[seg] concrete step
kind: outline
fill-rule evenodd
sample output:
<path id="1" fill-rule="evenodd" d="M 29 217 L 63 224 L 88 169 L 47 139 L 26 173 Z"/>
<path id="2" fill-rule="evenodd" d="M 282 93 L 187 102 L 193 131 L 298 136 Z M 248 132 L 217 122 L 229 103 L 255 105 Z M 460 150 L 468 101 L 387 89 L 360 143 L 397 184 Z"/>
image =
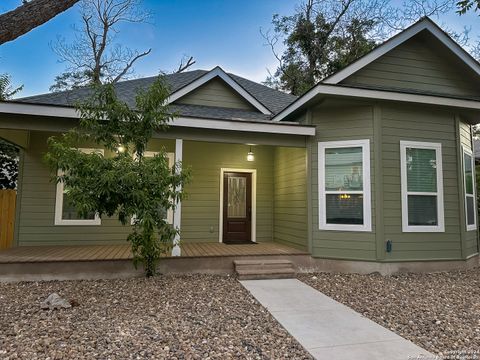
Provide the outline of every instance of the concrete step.
<path id="1" fill-rule="evenodd" d="M 295 269 L 293 263 L 287 260 L 235 260 L 234 262 L 235 270 L 240 280 L 266 279 L 285 278 L 291 278 L 295 277 Z"/>

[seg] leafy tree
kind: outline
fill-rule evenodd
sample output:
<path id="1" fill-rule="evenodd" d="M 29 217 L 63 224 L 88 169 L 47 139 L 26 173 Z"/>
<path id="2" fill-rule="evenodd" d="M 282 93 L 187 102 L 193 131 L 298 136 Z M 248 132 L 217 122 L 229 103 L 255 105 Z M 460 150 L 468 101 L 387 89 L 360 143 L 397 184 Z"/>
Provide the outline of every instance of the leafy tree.
<path id="1" fill-rule="evenodd" d="M 80 0 L 34 0 L 26 1 L 22 1 L 22 5 L 13 10 L 0 15 L 0 44 L 2 44 L 13 40 L 48 21 L 52 18 L 73 6 L 73 5 Z"/>
<path id="2" fill-rule="evenodd" d="M 18 174 L 18 149 L 14 146 L 0 138 L 0 189 L 16 189 Z"/>
<path id="3" fill-rule="evenodd" d="M 323 78 L 331 74 L 355 59 L 370 51 L 376 44 L 370 35 L 377 24 L 375 17 L 366 16 L 376 11 L 376 7 L 368 6 L 369 12 L 359 11 L 355 0 L 335 1 L 321 1 L 309 0 L 298 8 L 296 13 L 291 16 L 282 16 L 274 15 L 272 22 L 274 34 L 262 33 L 280 64 L 276 71 L 267 78 L 266 84 L 296 95 L 301 95 Z M 281 38 L 286 48 L 281 56 L 275 52 L 275 48 Z"/>
<path id="4" fill-rule="evenodd" d="M 473 10 L 474 12 L 479 11 L 480 13 L 480 0 L 463 0 L 457 2 L 457 9 L 458 7 L 457 13 L 458 13 L 462 15 L 467 13 L 468 11 Z"/>
<path id="5" fill-rule="evenodd" d="M 7 74 L 0 74 L 0 101 L 5 101 L 11 99 L 12 97 L 23 89 L 23 85 L 16 88 L 12 88 L 11 83 L 11 77 Z"/>
<path id="6" fill-rule="evenodd" d="M 133 71 L 133 66 L 137 61 L 150 53 L 151 49 L 141 52 L 121 45 L 116 40 L 121 25 L 127 23 L 146 23 L 151 15 L 141 7 L 141 0 L 84 0 L 80 3 L 81 27 L 74 27 L 75 33 L 75 40 L 68 44 L 64 38 L 59 38 L 53 47 L 60 60 L 68 65 L 66 71 L 55 78 L 55 83 L 50 87 L 50 91 L 61 91 L 88 85 L 97 85 L 105 83 L 115 83 L 132 75 Z"/>
<path id="7" fill-rule="evenodd" d="M 267 77 L 266 85 L 300 96 L 322 79 L 329 76 L 370 51 L 381 41 L 422 16 L 431 16 L 450 11 L 455 4 L 450 0 L 412 0 L 404 3 L 403 8 L 393 8 L 388 0 L 306 0 L 295 11 L 294 15 L 286 16 L 274 15 L 272 21 L 273 31 L 262 32 L 263 36 L 278 62 L 276 70 Z M 283 45 L 284 49 L 280 54 L 277 50 L 278 45 Z"/>
<path id="8" fill-rule="evenodd" d="M 49 151 L 44 157 L 54 173 L 60 168 L 64 174 L 54 176 L 55 182 L 63 182 L 68 191 L 69 199 L 82 217 L 94 211 L 100 215 L 117 216 L 122 225 L 127 225 L 132 217 L 135 219 L 133 229 L 127 240 L 131 243 L 135 266 L 142 262 L 147 277 L 155 274 L 156 265 L 162 253 L 172 248 L 174 236 L 178 233 L 160 214 L 166 210 L 174 208 L 177 201 L 183 197 L 182 187 L 189 180 L 189 172 L 185 170 L 180 171 L 180 164 L 175 164 L 174 169 L 170 169 L 165 153 L 161 152 L 152 158 L 143 157 L 148 143 L 155 131 L 166 130 L 169 122 L 173 117 L 166 104 L 169 91 L 160 77 L 148 90 L 139 92 L 135 97 L 136 106 L 134 110 L 118 99 L 112 84 L 96 87 L 93 96 L 86 102 L 77 106 L 80 113 L 80 122 L 78 127 L 59 137 L 53 137 L 48 140 Z M 112 153 L 112 156 L 104 156 L 98 153 L 85 154 L 77 148 L 84 142 L 94 143 Z M 120 143 L 126 151 L 118 152 Z"/>

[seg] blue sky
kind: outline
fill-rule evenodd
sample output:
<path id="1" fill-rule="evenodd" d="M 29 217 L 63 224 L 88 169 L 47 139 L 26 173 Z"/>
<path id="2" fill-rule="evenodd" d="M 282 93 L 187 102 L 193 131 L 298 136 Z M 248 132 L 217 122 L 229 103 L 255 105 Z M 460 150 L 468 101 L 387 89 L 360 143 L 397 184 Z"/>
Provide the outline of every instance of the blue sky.
<path id="1" fill-rule="evenodd" d="M 259 28 L 268 29 L 273 14 L 291 15 L 298 1 L 290 0 L 176 0 L 164 1 L 144 0 L 145 7 L 154 13 L 153 24 L 130 25 L 120 33 L 122 43 L 138 50 L 152 49 L 152 53 L 136 64 L 136 77 L 157 75 L 160 70 L 169 71 L 174 69 L 184 54 L 194 56 L 197 61 L 194 68 L 210 69 L 219 64 L 226 70 L 256 81 L 263 81 L 267 74 L 266 68 L 274 70 L 276 66 L 276 61 L 259 32 Z M 16 40 L 0 46 L 0 73 L 10 73 L 15 84 L 25 84 L 20 97 L 47 92 L 55 77 L 64 70 L 65 64 L 59 63 L 50 45 L 59 35 L 69 39 L 72 35 L 71 25 L 79 21 L 77 8 L 73 8 Z M 480 17 L 473 15 L 461 17 L 453 13 L 435 20 L 460 32 L 464 26 L 470 26 L 474 29 L 478 28 Z M 0 5 L 0 13 L 17 7 L 21 0 L 3 0 Z M 472 30 L 472 36 L 478 36 L 477 30 Z"/>

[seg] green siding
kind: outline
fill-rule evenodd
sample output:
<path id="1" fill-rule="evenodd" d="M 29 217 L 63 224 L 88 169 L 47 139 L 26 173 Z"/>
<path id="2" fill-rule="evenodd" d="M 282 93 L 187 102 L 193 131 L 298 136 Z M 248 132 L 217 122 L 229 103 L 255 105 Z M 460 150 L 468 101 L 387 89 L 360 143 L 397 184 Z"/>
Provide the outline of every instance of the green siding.
<path id="1" fill-rule="evenodd" d="M 275 148 L 274 157 L 274 240 L 306 251 L 308 245 L 307 238 L 308 234 L 307 213 L 306 160 L 306 150 L 301 148 L 284 148 Z"/>
<path id="2" fill-rule="evenodd" d="M 102 218 L 101 226 L 54 226 L 56 185 L 51 182 L 51 173 L 42 160 L 43 155 L 47 149 L 46 142 L 47 138 L 53 134 L 38 132 L 32 132 L 30 138 L 30 148 L 24 151 L 22 174 L 21 195 L 19 199 L 18 226 L 16 236 L 18 246 L 41 245 L 56 245 L 107 244 L 124 242 L 130 230 L 130 226 L 122 226 L 116 218 Z M 172 151 L 174 143 L 173 141 L 165 141 L 153 140 L 149 145 L 149 150 L 155 151 L 163 147 L 168 151 Z"/>
<path id="3" fill-rule="evenodd" d="M 472 145 L 471 132 L 470 125 L 460 121 L 459 126 L 460 143 L 464 148 L 473 152 Z M 471 230 L 471 231 L 465 231 L 465 256 L 469 256 L 478 252 L 477 241 L 477 231 Z M 459 178 L 462 183 L 462 189 L 464 192 L 463 183 L 463 167 L 462 169 L 462 177 Z M 462 206 L 465 206 L 465 199 L 462 193 Z M 464 217 L 462 220 L 464 228 L 466 230 L 465 219 Z"/>
<path id="4" fill-rule="evenodd" d="M 458 259 L 462 257 L 461 234 L 460 235 L 459 193 L 457 167 L 457 148 L 455 124 L 455 114 L 437 109 L 412 106 L 383 105 L 382 110 L 382 137 L 384 197 L 383 205 L 385 240 L 393 240 L 393 251 L 386 254 L 386 260 L 407 260 Z M 401 199 L 400 156 L 400 140 L 442 143 L 442 151 L 444 191 L 445 226 L 445 233 L 402 233 Z"/>
<path id="5" fill-rule="evenodd" d="M 16 130 L 0 129 L 0 138 L 2 138 L 10 142 L 23 148 L 27 148 L 29 144 L 29 132 L 25 130 Z"/>
<path id="6" fill-rule="evenodd" d="M 274 148 L 270 146 L 254 146 L 255 162 L 246 162 L 246 156 L 249 148 L 245 145 L 238 145 L 189 141 L 184 141 L 183 158 L 184 166 L 190 168 L 192 173 L 192 182 L 186 186 L 187 197 L 182 204 L 182 242 L 219 242 L 220 182 L 220 168 L 257 169 L 257 195 L 256 240 L 260 241 L 273 241 L 274 172 Z M 54 220 L 56 187 L 51 181 L 50 171 L 42 161 L 42 157 L 46 149 L 46 141 L 50 133 L 32 133 L 30 150 L 26 151 L 23 163 L 22 188 L 22 196 L 20 200 L 17 237 L 19 246 L 40 245 L 54 245 L 103 244 L 124 242 L 130 230 L 129 226 L 121 226 L 116 218 L 102 218 L 101 226 L 54 226 Z M 155 151 L 163 147 L 170 152 L 174 150 L 174 140 L 153 140 L 149 143 L 148 150 Z M 279 198 L 279 203 L 287 200 Z M 304 169 L 305 160 L 301 163 Z"/>
<path id="7" fill-rule="evenodd" d="M 177 103 L 186 104 L 210 106 L 248 110 L 256 111 L 256 109 L 222 80 L 215 78 L 191 92 L 176 101 Z"/>
<path id="8" fill-rule="evenodd" d="M 249 147 L 245 145 L 239 145 L 184 141 L 183 162 L 185 167 L 190 167 L 192 172 L 192 181 L 185 189 L 187 193 L 187 199 L 182 202 L 182 230 L 181 235 L 182 241 L 195 242 L 219 242 L 220 182 L 220 176 L 221 168 L 244 169 L 257 169 L 257 199 L 256 238 L 258 242 L 273 240 L 273 147 L 259 146 L 251 147 L 255 155 L 255 161 L 249 163 L 246 158 Z"/>
<path id="9" fill-rule="evenodd" d="M 376 260 L 375 223 L 375 195 L 374 191 L 375 177 L 373 157 L 373 107 L 364 105 L 342 105 L 320 108 L 312 111 L 311 121 L 317 128 L 316 137 L 310 141 L 309 145 L 312 156 L 311 171 L 312 217 L 312 253 L 314 257 L 349 259 Z M 319 230 L 319 207 L 318 184 L 318 142 L 328 141 L 355 140 L 370 139 L 371 163 L 372 232 L 353 232 L 326 230 Z"/>
<path id="10" fill-rule="evenodd" d="M 456 114 L 452 111 L 437 109 L 432 107 L 411 105 L 407 107 L 390 103 L 369 104 L 349 103 L 337 105 L 333 101 L 324 103 L 312 111 L 311 121 L 317 128 L 317 135 L 308 144 L 311 153 L 312 245 L 312 256 L 323 258 L 390 261 L 450 259 L 460 259 L 476 253 L 477 231 L 462 233 L 465 226 L 464 216 L 461 210 L 464 205 L 459 188 L 463 179 L 458 169 L 460 144 L 471 147 L 469 126 L 462 123 L 457 131 Z M 325 141 L 354 140 L 369 139 L 371 151 L 372 232 L 351 232 L 319 230 L 318 177 L 318 142 Z M 403 233 L 402 228 L 400 161 L 400 140 L 442 143 L 445 221 L 445 233 Z M 393 240 L 393 252 L 385 253 L 385 240 Z"/>
<path id="11" fill-rule="evenodd" d="M 450 54 L 439 46 L 437 41 L 425 35 L 420 34 L 402 44 L 368 65 L 343 81 L 346 84 L 353 85 L 381 87 L 404 90 L 410 90 L 422 92 L 444 94 L 450 96 L 462 96 L 480 98 L 480 89 L 477 82 L 471 80 L 479 78 L 468 70 L 464 64 L 460 64 L 458 59 L 452 58 Z"/>

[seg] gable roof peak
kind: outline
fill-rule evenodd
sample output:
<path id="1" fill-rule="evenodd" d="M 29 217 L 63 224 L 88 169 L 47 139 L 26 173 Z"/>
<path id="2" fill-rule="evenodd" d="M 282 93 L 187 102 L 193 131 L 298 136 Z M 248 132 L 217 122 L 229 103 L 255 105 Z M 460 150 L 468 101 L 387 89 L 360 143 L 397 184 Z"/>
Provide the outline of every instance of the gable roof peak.
<path id="1" fill-rule="evenodd" d="M 250 104 L 262 113 L 266 115 L 270 115 L 273 113 L 256 98 L 247 91 L 231 76 L 224 71 L 220 66 L 217 66 L 190 83 L 175 91 L 170 95 L 167 101 L 168 103 L 172 103 L 186 95 L 215 78 L 220 78 L 229 86 Z"/>
<path id="2" fill-rule="evenodd" d="M 337 84 L 366 66 L 393 49 L 404 43 L 418 34 L 423 31 L 427 31 L 445 46 L 468 67 L 480 76 L 480 64 L 447 33 L 435 22 L 427 16 L 421 18 L 413 24 L 384 42 L 365 55 L 361 57 L 349 65 L 321 81 L 321 83 L 328 84 Z"/>

